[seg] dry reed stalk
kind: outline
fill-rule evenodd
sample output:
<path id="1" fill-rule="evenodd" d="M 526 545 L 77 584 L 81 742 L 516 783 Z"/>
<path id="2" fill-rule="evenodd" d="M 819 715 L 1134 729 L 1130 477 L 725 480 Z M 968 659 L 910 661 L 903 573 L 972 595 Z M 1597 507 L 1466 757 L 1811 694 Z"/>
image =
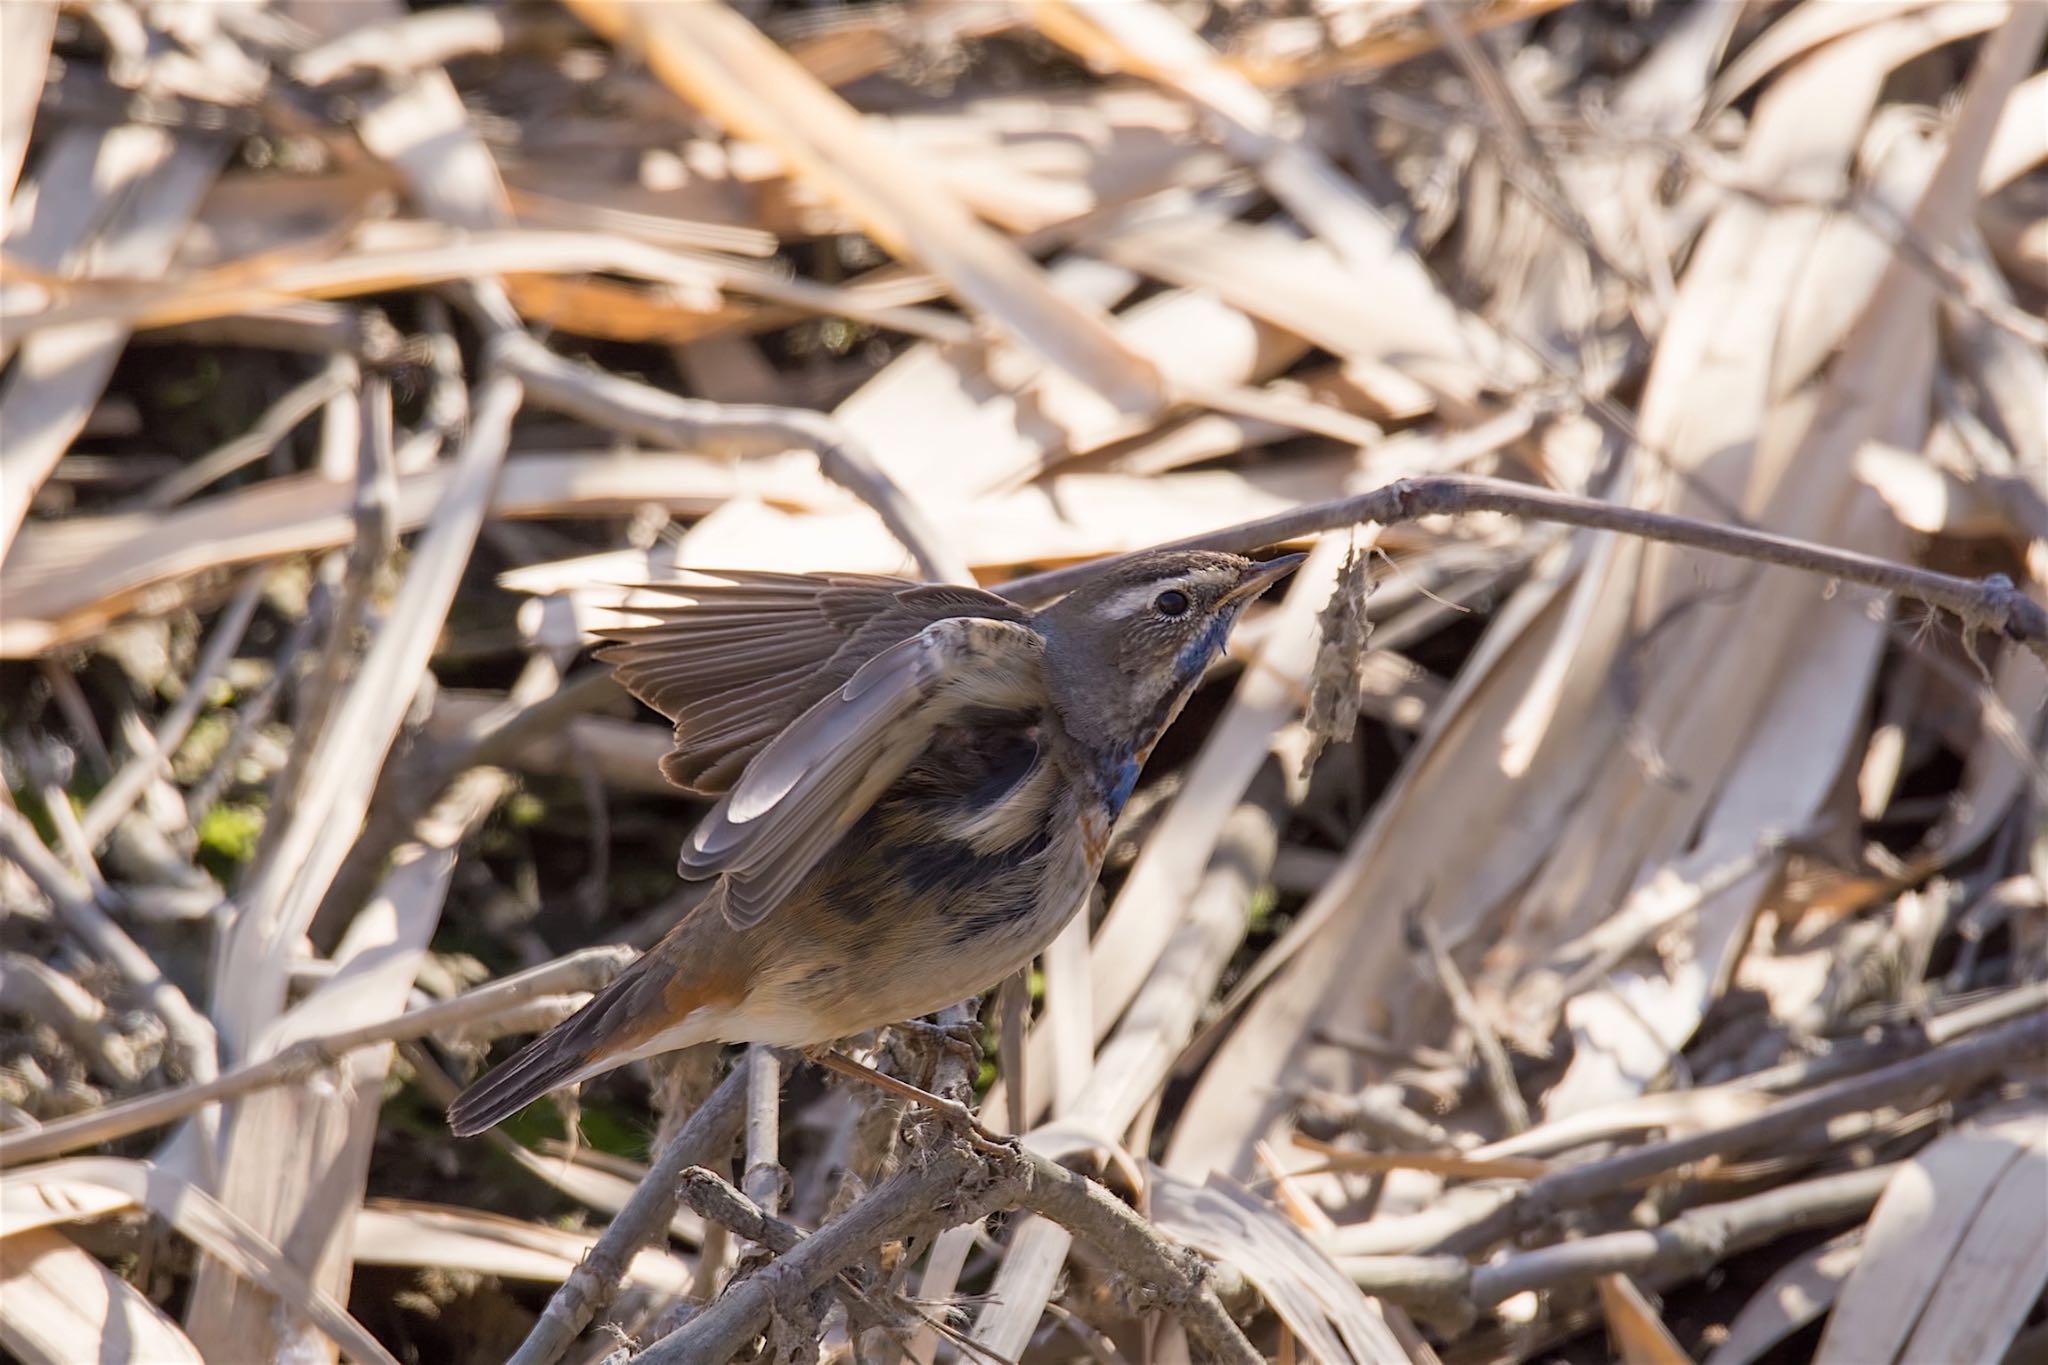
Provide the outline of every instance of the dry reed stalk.
<path id="1" fill-rule="evenodd" d="M 1391 1360 L 1597 1354 L 1659 1365 L 1704 1353 L 1744 1365 L 1820 1321 L 1820 1360 L 1993 1358 L 2024 1349 L 2043 1285 L 2040 858 L 2030 819 L 2048 791 L 2048 425 L 2040 5 L 1985 3 L 1608 8 L 1535 0 L 1310 7 L 1051 1 L 982 11 L 891 2 L 810 12 L 572 0 L 555 10 L 17 4 L 0 6 L 0 197 L 6 201 L 0 529 L 0 732 L 14 800 L 0 805 L 0 1266 L 8 1350 L 38 1364 L 114 1354 L 483 1357 L 496 1330 L 529 1362 L 631 1341 L 641 1360 L 832 1352 Z M 668 1140 L 646 1165 L 620 1154 L 650 1119 L 630 1074 L 585 1088 L 586 1141 L 534 1141 L 537 1117 L 453 1148 L 421 1126 L 456 1090 L 439 1057 L 555 1022 L 692 904 L 668 874 L 692 806 L 653 771 L 666 737 L 573 656 L 641 583 L 681 568 L 831 568 L 982 581 L 1034 603 L 1159 542 L 1246 549 L 1328 541 L 1168 737 L 1112 840 L 1105 897 L 1006 991 L 990 1108 L 1011 1113 L 1027 1155 L 970 1150 L 908 1113 L 753 1058 L 694 1112 L 660 1089 Z M 930 1083 L 965 1098 L 981 1077 L 948 1051 Z M 341 1304 L 401 1283 L 414 1292 L 355 1322 Z M 570 1199 L 607 1227 L 554 1226 L 544 1199 Z M 151 1256 L 140 1213 L 200 1257 Z M 1355 525 L 1380 553 L 1335 567 Z"/>

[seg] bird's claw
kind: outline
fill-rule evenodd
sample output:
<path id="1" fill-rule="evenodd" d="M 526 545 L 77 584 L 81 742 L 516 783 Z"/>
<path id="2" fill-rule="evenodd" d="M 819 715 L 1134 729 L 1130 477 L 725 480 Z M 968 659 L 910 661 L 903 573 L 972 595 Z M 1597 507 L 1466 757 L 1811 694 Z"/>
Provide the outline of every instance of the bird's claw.
<path id="1" fill-rule="evenodd" d="M 984 1126 L 967 1106 L 957 1101 L 935 1096 L 920 1102 L 932 1116 L 948 1128 L 978 1154 L 1000 1160 L 1015 1159 L 1021 1150 L 1015 1137 L 996 1133 Z"/>
<path id="2" fill-rule="evenodd" d="M 909 1033 L 959 1056 L 973 1066 L 978 1066 L 983 1056 L 978 1025 L 972 1022 L 952 1024 L 938 1024 L 922 1019 L 908 1021 L 897 1026 Z"/>

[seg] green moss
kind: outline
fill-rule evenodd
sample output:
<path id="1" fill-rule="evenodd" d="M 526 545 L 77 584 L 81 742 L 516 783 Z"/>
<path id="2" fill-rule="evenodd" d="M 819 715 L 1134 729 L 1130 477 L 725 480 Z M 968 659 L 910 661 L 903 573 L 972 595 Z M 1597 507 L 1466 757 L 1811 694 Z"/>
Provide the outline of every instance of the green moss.
<path id="1" fill-rule="evenodd" d="M 1259 887 L 1253 894 L 1247 909 L 1247 921 L 1249 933 L 1261 933 L 1268 929 L 1279 898 L 1277 888 L 1269 883 Z"/>
<path id="2" fill-rule="evenodd" d="M 566 1132 L 560 1109 L 550 1100 L 536 1102 L 508 1118 L 500 1125 L 503 1131 L 517 1143 L 530 1148 L 538 1147 L 544 1140 L 565 1138 Z"/>
<path id="3" fill-rule="evenodd" d="M 223 802 L 211 807 L 200 820 L 198 830 L 199 860 L 211 873 L 225 882 L 236 869 L 247 864 L 253 857 L 265 823 L 266 814 L 262 807 L 246 803 Z"/>
<path id="4" fill-rule="evenodd" d="M 505 818 L 513 827 L 528 828 L 538 825 L 547 815 L 547 807 L 539 797 L 526 790 L 519 790 L 508 798 L 503 808 Z"/>

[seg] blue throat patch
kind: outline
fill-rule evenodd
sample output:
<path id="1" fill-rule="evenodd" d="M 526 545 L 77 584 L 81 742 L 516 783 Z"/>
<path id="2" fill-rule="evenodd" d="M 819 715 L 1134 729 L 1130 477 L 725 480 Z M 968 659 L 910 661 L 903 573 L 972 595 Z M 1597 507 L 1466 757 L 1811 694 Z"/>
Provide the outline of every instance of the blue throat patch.
<path id="1" fill-rule="evenodd" d="M 1105 799 L 1112 821 L 1119 815 L 1135 788 L 1141 765 L 1134 753 L 1125 749 L 1104 756 L 1102 773 Z"/>
<path id="2" fill-rule="evenodd" d="M 1218 614 L 1201 634 L 1189 640 L 1175 658 L 1175 671 L 1183 686 L 1190 685 L 1197 680 L 1213 658 L 1224 646 L 1238 613 L 1234 608 Z"/>
<path id="3" fill-rule="evenodd" d="M 1098 755 L 1098 778 L 1112 821 L 1118 816 L 1135 788 L 1141 764 L 1136 754 L 1141 747 L 1148 752 L 1163 731 L 1168 713 L 1197 681 L 1226 640 L 1238 612 L 1233 610 L 1222 613 L 1181 649 L 1174 662 L 1176 685 L 1162 700 L 1157 714 L 1144 724 L 1145 733 Z"/>

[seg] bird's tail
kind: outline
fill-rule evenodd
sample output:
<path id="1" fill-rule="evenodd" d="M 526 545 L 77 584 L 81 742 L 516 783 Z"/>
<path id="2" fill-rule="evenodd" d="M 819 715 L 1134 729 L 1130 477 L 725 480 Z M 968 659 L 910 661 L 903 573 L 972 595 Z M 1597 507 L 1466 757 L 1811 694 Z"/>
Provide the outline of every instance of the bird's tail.
<path id="1" fill-rule="evenodd" d="M 456 1136 L 470 1136 L 489 1129 L 550 1092 L 608 1070 L 630 1059 L 619 1045 L 628 1031 L 655 1018 L 648 996 L 650 961 L 660 960 L 651 954 L 642 956 L 596 994 L 582 1008 L 534 1040 L 468 1087 L 449 1109 L 449 1123 Z"/>
<path id="2" fill-rule="evenodd" d="M 456 1136 L 468 1137 L 488 1130 L 546 1094 L 572 1082 L 589 1067 L 589 1059 L 564 1037 L 580 1014 L 533 1041 L 464 1090 L 448 1111 L 449 1125 Z"/>
<path id="3" fill-rule="evenodd" d="M 449 1122 L 456 1136 L 470 1136 L 489 1129 L 551 1091 L 593 1077 L 633 1060 L 729 1036 L 727 1009 L 741 994 L 738 977 L 719 973 L 724 961 L 717 954 L 700 952 L 684 960 L 687 924 L 681 924 L 576 1012 L 471 1085 L 449 1109 Z"/>

